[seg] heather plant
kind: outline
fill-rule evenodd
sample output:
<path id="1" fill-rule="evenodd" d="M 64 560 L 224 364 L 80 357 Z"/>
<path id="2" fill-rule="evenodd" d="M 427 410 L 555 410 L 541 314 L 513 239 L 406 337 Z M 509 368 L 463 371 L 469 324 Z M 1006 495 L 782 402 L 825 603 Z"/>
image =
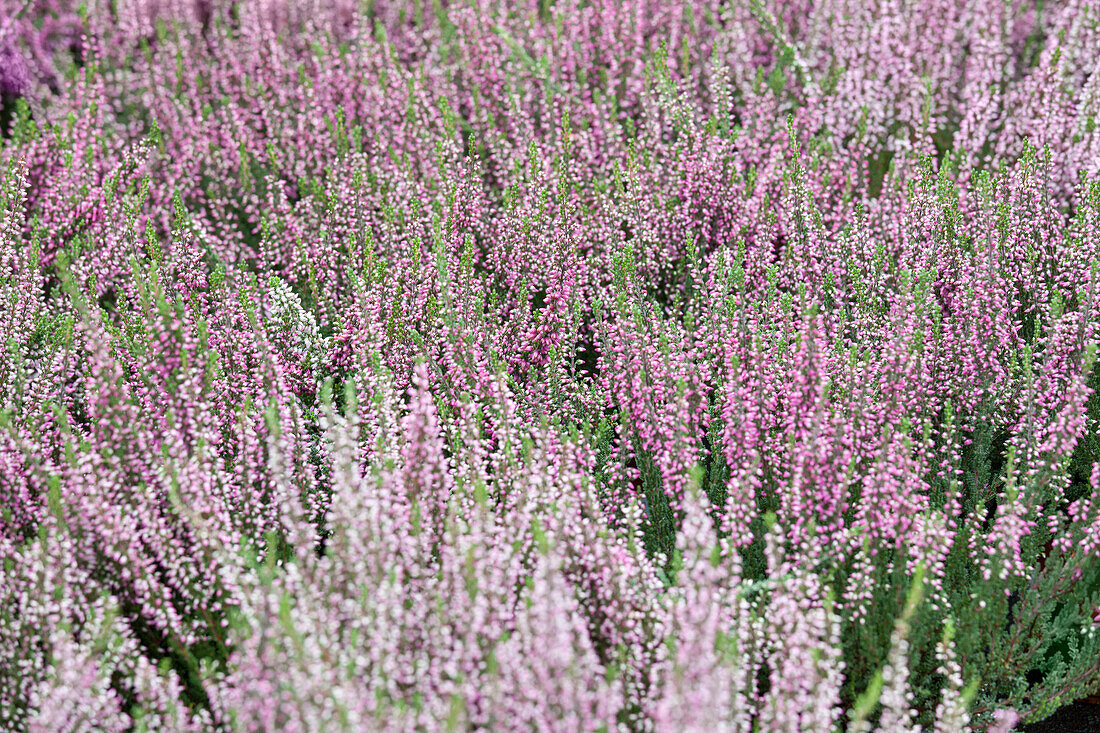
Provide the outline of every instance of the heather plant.
<path id="1" fill-rule="evenodd" d="M 0 1 L 0 728 L 16 730 L 549 730 L 1006 731 L 1100 690 L 1100 203 L 1096 8 L 1081 2 L 608 2 L 283 2 L 279 0 L 120 0 L 89 3 Z"/>

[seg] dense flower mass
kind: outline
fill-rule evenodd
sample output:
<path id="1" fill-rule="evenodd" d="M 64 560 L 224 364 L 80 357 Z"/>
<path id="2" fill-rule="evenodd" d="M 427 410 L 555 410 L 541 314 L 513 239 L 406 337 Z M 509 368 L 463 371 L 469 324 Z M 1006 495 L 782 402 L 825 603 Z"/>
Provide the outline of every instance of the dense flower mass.
<path id="1" fill-rule="evenodd" d="M 656 731 L 1008 731 L 1100 689 L 1100 127 L 1100 7 L 1077 0 L 275 0 L 0 0 L 0 729 L 16 731 L 330 731 L 425 730 Z"/>
<path id="2" fill-rule="evenodd" d="M 4 46 L 0 46 L 0 95 L 17 96 L 26 92 L 30 82 L 27 64 L 18 51 L 10 43 Z"/>

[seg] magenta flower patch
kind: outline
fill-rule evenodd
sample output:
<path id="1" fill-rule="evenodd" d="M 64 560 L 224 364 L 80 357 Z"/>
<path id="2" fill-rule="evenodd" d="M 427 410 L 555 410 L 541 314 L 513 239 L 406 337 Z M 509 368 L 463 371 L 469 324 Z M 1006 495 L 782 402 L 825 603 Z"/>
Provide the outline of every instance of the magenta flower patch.
<path id="1" fill-rule="evenodd" d="M 28 65 L 19 51 L 9 44 L 0 46 L 0 94 L 15 96 L 23 95 L 29 89 L 30 81 L 30 75 Z"/>
<path id="2" fill-rule="evenodd" d="M 1084 2 L 591 0 L 543 2 L 207 0 L 0 1 L 0 90 L 5 98 L 0 146 L 0 731 L 319 731 L 1006 731 L 1040 721 L 1100 690 L 1100 144 L 1097 10 Z M 34 116 L 10 126 L 15 98 L 33 89 Z"/>

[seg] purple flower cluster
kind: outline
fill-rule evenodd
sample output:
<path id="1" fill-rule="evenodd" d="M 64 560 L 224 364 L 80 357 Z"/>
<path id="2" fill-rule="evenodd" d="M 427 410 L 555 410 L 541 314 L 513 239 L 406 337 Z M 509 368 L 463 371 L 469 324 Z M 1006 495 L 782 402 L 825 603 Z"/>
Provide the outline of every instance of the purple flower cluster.
<path id="1" fill-rule="evenodd" d="M 30 84 L 29 70 L 25 61 L 20 53 L 10 43 L 0 46 L 0 94 L 4 95 L 19 96 L 26 92 Z"/>
<path id="2" fill-rule="evenodd" d="M 76 4 L 68 0 L 1 0 L 0 5 L 0 93 L 18 96 L 30 93 L 33 82 L 56 91 L 63 84 L 66 71 L 73 61 L 82 57 L 82 28 Z"/>
<path id="3" fill-rule="evenodd" d="M 34 101 L 5 111 L 0 149 L 0 730 L 82 730 L 1005 731 L 1100 689 L 1100 182 L 1100 9 L 1079 0 L 820 0 L 529 0 L 374 0 L 119 0 L 89 3 L 0 0 L 0 92 Z"/>

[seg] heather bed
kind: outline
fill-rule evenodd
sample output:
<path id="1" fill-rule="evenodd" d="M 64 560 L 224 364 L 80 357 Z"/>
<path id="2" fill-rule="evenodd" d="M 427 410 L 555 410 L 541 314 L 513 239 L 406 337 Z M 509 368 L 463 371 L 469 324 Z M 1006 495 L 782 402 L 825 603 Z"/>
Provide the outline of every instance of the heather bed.
<path id="1" fill-rule="evenodd" d="M 1080 2 L 461 2 L 150 0 L 76 3 L 0 1 L 0 674 L 0 730 L 512 730 L 797 731 L 1008 730 L 1100 690 L 1100 369 L 1095 368 L 1100 279 L 1100 11 Z"/>

